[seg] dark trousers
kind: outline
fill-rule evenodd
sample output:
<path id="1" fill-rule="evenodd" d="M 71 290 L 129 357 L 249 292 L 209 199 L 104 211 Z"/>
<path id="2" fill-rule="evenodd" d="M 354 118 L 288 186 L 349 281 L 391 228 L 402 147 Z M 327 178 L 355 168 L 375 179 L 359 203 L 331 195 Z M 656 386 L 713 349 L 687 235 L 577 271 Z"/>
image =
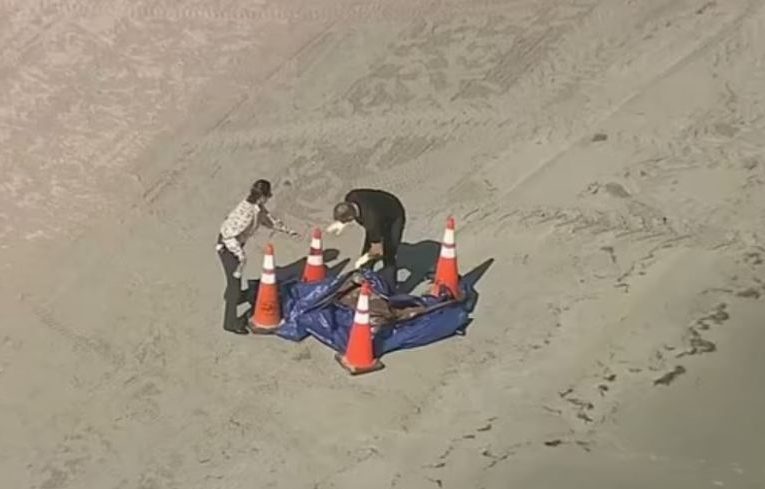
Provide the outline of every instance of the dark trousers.
<path id="1" fill-rule="evenodd" d="M 241 289 L 241 278 L 234 277 L 234 273 L 239 264 L 238 258 L 224 247 L 217 251 L 226 277 L 226 286 L 224 294 L 224 302 L 225 300 L 223 328 L 229 330 L 237 330 L 241 329 L 245 326 L 244 321 L 237 316 L 237 306 L 242 302 L 243 296 Z"/>
<path id="2" fill-rule="evenodd" d="M 386 231 L 383 235 L 383 258 L 383 267 L 380 271 L 381 278 L 395 291 L 397 284 L 397 252 L 402 240 L 406 217 L 402 216 L 391 223 Z M 367 235 L 362 250 L 362 254 L 367 253 L 371 247 L 371 243 Z M 373 266 L 373 262 L 368 266 Z"/>

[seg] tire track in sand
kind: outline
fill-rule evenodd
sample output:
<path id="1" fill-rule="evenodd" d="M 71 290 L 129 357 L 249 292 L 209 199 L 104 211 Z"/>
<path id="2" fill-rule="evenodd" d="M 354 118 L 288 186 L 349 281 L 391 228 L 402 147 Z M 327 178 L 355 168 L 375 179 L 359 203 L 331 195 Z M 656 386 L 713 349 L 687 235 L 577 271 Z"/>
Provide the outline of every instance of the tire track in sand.
<path id="1" fill-rule="evenodd" d="M 571 149 L 589 140 L 597 127 L 601 127 L 650 88 L 716 46 L 740 27 L 741 23 L 763 7 L 760 2 L 750 1 L 744 9 L 737 9 L 738 13 L 729 14 L 729 21 L 721 25 L 714 19 L 708 20 L 719 27 L 704 38 L 690 42 L 673 57 L 667 59 L 666 63 L 654 64 L 651 72 L 638 73 L 639 77 L 628 93 L 620 96 L 616 104 L 604 104 L 587 122 L 573 117 L 567 123 L 570 133 L 562 129 L 560 122 L 552 126 L 551 133 L 565 133 L 566 137 L 559 137 L 557 142 L 548 139 L 548 147 L 531 149 L 540 154 L 541 158 L 528 157 L 522 154 L 516 157 L 521 161 L 539 161 L 520 173 L 507 189 L 500 193 L 487 193 L 485 199 L 480 202 L 481 207 L 492 206 L 500 210 L 505 206 L 508 197 L 555 167 Z M 500 157 L 483 168 L 482 178 L 507 181 L 506 167 L 506 159 Z M 498 217 L 494 219 L 482 220 L 480 226 L 484 227 L 505 219 Z M 474 200 L 464 203 L 466 209 L 475 207 L 478 203 Z M 544 112 L 554 112 L 554 107 L 549 107 Z M 584 64 L 582 70 L 592 70 Z M 523 163 L 516 166 L 522 170 Z M 580 124 L 573 124 L 578 120 Z M 480 224 L 473 220 L 474 224 Z M 466 222 L 463 227 L 470 223 Z"/>
<path id="2" fill-rule="evenodd" d="M 326 22 L 351 21 L 367 23 L 374 22 L 408 21 L 415 18 L 441 18 L 455 16 L 489 15 L 498 11 L 509 11 L 523 13 L 534 3 L 527 0 L 518 0 L 511 2 L 498 0 L 454 1 L 437 0 L 408 2 L 399 0 L 393 1 L 358 2 L 335 2 L 330 5 L 324 4 L 317 7 L 309 2 L 301 3 L 285 4 L 281 2 L 265 3 L 251 7 L 222 7 L 214 5 L 198 6 L 176 6 L 157 4 L 133 6 L 125 13 L 128 19 L 149 20 L 153 19 L 174 20 L 199 20 L 230 23 L 235 22 L 247 23 L 260 22 Z M 100 2 L 70 1 L 58 2 L 54 4 L 39 1 L 24 3 L 23 13 L 27 14 L 35 14 L 42 11 L 74 16 L 89 15 L 107 12 L 109 7 Z"/>
<path id="3" fill-rule="evenodd" d="M 346 117 L 328 117 L 318 111 L 312 120 L 302 119 L 286 123 L 218 133 L 199 143 L 199 147 L 209 150 L 210 154 L 267 147 L 283 148 L 286 143 L 300 155 L 283 174 L 292 181 L 308 176 L 321 179 L 321 192 L 325 199 L 330 199 L 353 179 L 351 166 L 358 168 L 358 160 L 348 164 L 335 161 L 316 161 L 326 146 L 336 147 L 335 151 L 351 154 L 357 152 L 368 167 L 362 176 L 367 184 L 380 184 L 391 188 L 425 178 L 431 173 L 425 170 L 421 158 L 446 143 L 468 142 L 475 134 L 498 128 L 508 119 L 501 107 L 506 107 L 501 94 L 488 100 L 454 99 L 444 108 L 411 109 L 395 103 L 392 109 L 382 112 L 382 107 L 373 101 L 362 108 L 367 114 L 356 113 Z M 583 4 L 558 6 L 544 9 L 538 7 L 533 14 L 525 14 L 531 24 L 524 27 L 521 35 L 531 36 L 534 49 L 521 51 L 534 59 L 524 61 L 523 66 L 532 66 L 546 55 L 560 38 L 576 28 L 599 2 L 591 1 Z M 454 42 L 457 47 L 486 35 L 484 23 L 479 22 L 469 27 L 461 23 L 443 25 L 443 29 L 426 31 L 402 38 L 390 47 L 388 56 L 378 62 L 403 67 L 416 63 L 419 51 L 435 49 L 443 55 L 443 37 L 453 28 L 457 34 Z M 353 85 L 356 89 L 370 93 L 375 91 L 374 66 Z M 382 166 L 385 160 L 395 162 L 396 173 L 379 174 L 373 160 L 379 158 Z M 294 214 L 303 214 L 322 205 L 318 202 L 301 202 Z M 493 49 L 505 59 L 517 52 L 513 42 L 505 51 L 501 46 Z M 508 90 L 524 77 L 516 73 L 502 89 Z M 496 64 L 484 61 L 478 64 L 482 69 L 498 71 Z M 539 44 L 539 32 L 548 33 L 553 41 Z M 379 145 L 386 147 L 384 155 L 365 150 Z M 356 148 L 348 153 L 347 141 L 354 141 Z M 458 79 L 454 84 L 455 94 L 462 93 Z M 331 174 L 343 174 L 347 177 L 343 182 Z M 506 23 L 511 27 L 518 22 L 508 18 Z M 311 168 L 299 169 L 307 160 Z M 401 51 L 414 54 L 402 58 Z M 360 87 L 360 83 L 369 81 L 368 87 Z M 348 97 L 347 93 L 340 96 L 340 101 Z M 510 66 L 503 62 L 499 69 Z"/>
<path id="4" fill-rule="evenodd" d="M 506 104 L 502 104 L 501 94 L 479 104 L 462 98 L 465 88 L 457 88 L 448 107 L 404 109 L 395 109 L 376 114 L 360 113 L 343 116 L 330 116 L 320 113 L 309 119 L 302 117 L 297 121 L 232 131 L 222 131 L 199 143 L 198 148 L 211 147 L 219 149 L 273 145 L 289 142 L 297 144 L 329 139 L 363 141 L 374 138 L 376 134 L 385 134 L 392 137 L 409 135 L 415 132 L 419 134 L 453 134 L 462 128 L 474 129 L 499 125 L 507 121 Z M 501 71 L 503 80 L 510 78 L 515 82 L 521 77 L 516 66 L 508 60 L 521 62 L 524 71 L 543 58 L 557 40 L 576 27 L 580 20 L 590 14 L 599 1 L 595 0 L 574 8 L 555 7 L 537 8 L 530 24 L 525 27 L 518 39 L 519 45 L 515 42 L 503 53 L 501 63 L 489 66 L 487 76 Z M 513 12 L 507 6 L 501 13 L 510 17 Z M 394 44 L 390 51 L 395 51 L 401 46 Z M 478 24 L 470 30 L 480 30 L 482 26 Z M 431 38 L 434 34 L 425 34 L 424 39 Z M 525 7 L 527 18 L 529 7 Z M 511 69 L 511 74 L 503 73 Z"/>
<path id="5" fill-rule="evenodd" d="M 543 150 L 550 154 L 540 165 L 521 174 L 513 188 L 518 187 L 558 159 L 590 133 L 596 125 L 601 125 L 650 86 L 681 66 L 685 60 L 712 45 L 748 15 L 748 11 L 740 14 L 714 34 L 698 42 L 692 42 L 675 57 L 636 74 L 636 83 L 626 87 L 627 92 L 613 94 L 619 102 L 612 105 L 607 100 L 591 107 L 585 124 L 576 112 L 564 111 L 564 116 L 550 116 L 558 106 L 570 104 L 562 93 L 570 93 L 572 85 L 588 88 L 592 85 L 608 83 L 610 77 L 625 75 L 609 73 L 608 68 L 617 61 L 640 70 L 641 55 L 628 56 L 616 46 L 599 45 L 597 51 L 575 63 L 567 61 L 571 51 L 576 49 L 576 32 L 568 36 L 559 36 L 559 45 L 549 47 L 555 54 L 545 57 L 545 52 L 534 51 L 537 61 L 525 76 L 513 78 L 514 93 L 490 98 L 491 102 L 480 108 L 469 101 L 455 101 L 449 109 L 432 109 L 425 111 L 394 110 L 383 114 L 319 119 L 217 134 L 199 144 L 211 150 L 251 149 L 258 146 L 276 146 L 288 143 L 298 146 L 310 146 L 318 141 L 354 141 L 371 145 L 382 138 L 391 140 L 411 138 L 413 134 L 432 141 L 447 140 L 452 143 L 474 138 L 475 134 L 497 128 L 508 121 L 504 108 L 520 103 L 519 109 L 529 110 L 532 116 L 514 127 L 516 137 L 532 139 L 543 127 L 560 141 Z M 679 8 L 672 20 L 678 26 L 651 45 L 655 51 L 670 42 L 688 42 L 686 32 L 689 23 L 696 26 L 715 22 L 714 18 L 697 18 L 694 9 Z M 391 177 L 366 175 L 367 183 L 412 184 L 432 177 L 431 173 L 423 170 L 422 161 L 415 158 L 408 163 L 398 166 L 394 182 Z M 589 17 L 579 21 L 582 28 L 604 30 L 604 34 L 612 34 L 610 14 L 590 10 Z M 637 21 L 640 28 L 631 35 L 632 43 L 642 42 L 642 30 L 647 28 L 649 34 L 670 20 L 663 18 L 646 25 L 652 9 Z M 546 89 L 544 111 L 534 110 L 525 94 L 538 92 L 540 85 Z M 481 167 L 482 175 L 491 180 L 493 172 L 505 173 L 505 161 Z M 336 178 L 324 182 L 325 195 L 338 192 L 341 184 Z M 558 72 L 557 81 L 550 82 L 545 75 L 552 70 Z M 455 174 L 451 180 L 458 181 L 465 175 Z M 566 67 L 562 72 L 554 67 Z M 342 171 L 335 166 L 332 171 Z"/>
<path id="6" fill-rule="evenodd" d="M 611 118 L 630 103 L 638 98 L 650 87 L 664 79 L 687 64 L 695 60 L 708 50 L 721 42 L 738 28 L 748 18 L 764 6 L 756 0 L 751 0 L 744 11 L 737 15 L 727 23 L 723 25 L 709 37 L 704 38 L 699 42 L 695 43 L 687 50 L 683 50 L 675 59 L 671 60 L 669 65 L 662 67 L 656 71 L 617 104 L 598 118 L 597 125 L 602 126 L 604 122 Z M 577 144 L 581 143 L 586 138 L 591 137 L 593 126 L 589 126 L 580 131 L 552 156 L 533 168 L 510 187 L 503 197 L 507 196 L 523 185 L 528 183 L 551 166 L 560 161 L 565 154 Z"/>

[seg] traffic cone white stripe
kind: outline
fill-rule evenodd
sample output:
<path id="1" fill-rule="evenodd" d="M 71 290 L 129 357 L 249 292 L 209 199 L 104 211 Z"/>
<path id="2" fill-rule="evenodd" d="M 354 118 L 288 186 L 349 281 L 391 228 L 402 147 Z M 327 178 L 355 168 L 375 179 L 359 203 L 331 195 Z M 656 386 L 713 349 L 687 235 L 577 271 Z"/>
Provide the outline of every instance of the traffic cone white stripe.
<path id="1" fill-rule="evenodd" d="M 454 297 L 460 297 L 459 278 L 455 240 L 455 223 L 453 218 L 449 216 L 445 228 L 438 261 L 436 264 L 436 271 L 434 279 L 433 286 L 431 290 L 434 295 L 440 295 L 445 286 Z"/>
<path id="2" fill-rule="evenodd" d="M 264 271 L 261 275 L 261 282 L 264 284 L 272 285 L 276 283 L 276 277 L 275 273 L 271 272 Z"/>
<path id="3" fill-rule="evenodd" d="M 457 257 L 457 252 L 456 248 L 454 244 L 454 229 L 448 225 L 444 231 L 444 238 L 441 244 L 441 258 L 447 258 L 449 259 Z"/>
<path id="4" fill-rule="evenodd" d="M 315 228 L 311 240 L 311 244 L 309 252 L 307 256 L 306 263 L 303 269 L 302 281 L 304 282 L 311 283 L 323 280 L 326 276 L 326 269 L 323 260 L 323 256 L 321 234 L 321 229 Z"/>
<path id="5" fill-rule="evenodd" d="M 368 311 L 369 307 L 369 296 L 365 293 L 360 293 L 357 303 L 357 309 L 364 311 Z"/>
<path id="6" fill-rule="evenodd" d="M 265 254 L 263 261 L 263 268 L 261 276 L 261 282 L 265 284 L 271 285 L 276 283 L 276 279 L 274 261 L 274 256 L 269 254 Z"/>
<path id="7" fill-rule="evenodd" d="M 370 320 L 370 316 L 368 312 L 356 311 L 355 315 L 354 316 L 354 322 L 359 325 L 368 325 Z"/>
<path id="8" fill-rule="evenodd" d="M 358 298 L 355 315 L 354 316 L 354 322 L 361 325 L 368 325 L 370 320 L 369 309 L 369 298 L 367 294 L 361 293 Z"/>
<path id="9" fill-rule="evenodd" d="M 452 259 L 456 257 L 455 232 L 453 228 L 447 226 L 444 232 L 444 234 L 440 254 L 441 258 Z"/>

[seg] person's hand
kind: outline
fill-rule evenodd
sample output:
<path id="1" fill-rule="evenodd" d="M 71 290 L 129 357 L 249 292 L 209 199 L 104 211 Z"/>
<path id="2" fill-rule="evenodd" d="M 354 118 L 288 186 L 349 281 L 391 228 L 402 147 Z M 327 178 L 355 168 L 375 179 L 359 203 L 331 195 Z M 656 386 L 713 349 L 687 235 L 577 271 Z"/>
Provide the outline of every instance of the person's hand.
<path id="1" fill-rule="evenodd" d="M 370 260 L 370 256 L 369 253 L 365 253 L 365 254 L 358 258 L 355 263 L 354 265 L 355 269 L 359 269 L 360 268 Z"/>
<path id="2" fill-rule="evenodd" d="M 285 234 L 291 237 L 297 237 L 301 236 L 301 233 L 282 224 L 281 223 L 278 227 L 274 228 L 274 231 L 280 232 Z"/>
<path id="3" fill-rule="evenodd" d="M 370 247 L 370 250 L 368 254 L 373 257 L 378 257 L 382 255 L 383 253 L 383 247 L 382 243 L 372 243 Z"/>
<path id="4" fill-rule="evenodd" d="M 234 278 L 241 278 L 247 261 L 246 256 L 240 259 L 239 264 L 233 273 Z"/>
<path id="5" fill-rule="evenodd" d="M 291 237 L 300 237 L 302 234 L 299 232 L 295 230 L 291 229 L 285 229 L 285 233 Z"/>
<path id="6" fill-rule="evenodd" d="M 339 236 L 345 226 L 345 224 L 338 221 L 335 221 L 326 228 L 326 232 L 336 234 L 334 235 Z"/>
<path id="7" fill-rule="evenodd" d="M 271 226 L 274 231 L 278 231 L 288 235 L 292 237 L 298 237 L 302 234 L 286 226 L 280 219 L 270 216 Z"/>

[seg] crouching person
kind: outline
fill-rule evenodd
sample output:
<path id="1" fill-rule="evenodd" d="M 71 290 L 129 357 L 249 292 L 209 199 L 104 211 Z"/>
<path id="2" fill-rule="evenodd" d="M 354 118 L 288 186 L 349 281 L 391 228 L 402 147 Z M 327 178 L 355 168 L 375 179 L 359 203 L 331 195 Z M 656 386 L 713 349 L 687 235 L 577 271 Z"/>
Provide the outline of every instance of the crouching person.
<path id="1" fill-rule="evenodd" d="M 336 205 L 333 210 L 334 222 L 328 227 L 327 231 L 339 235 L 348 224 L 354 221 L 362 226 L 365 231 L 365 238 L 360 257 L 356 260 L 355 267 L 373 266 L 374 262 L 382 258 L 384 264 L 379 274 L 395 292 L 397 281 L 397 255 L 399 246 L 401 242 L 406 219 L 404 206 L 396 196 L 386 191 L 373 189 L 353 189 L 345 196 L 344 200 Z"/>

